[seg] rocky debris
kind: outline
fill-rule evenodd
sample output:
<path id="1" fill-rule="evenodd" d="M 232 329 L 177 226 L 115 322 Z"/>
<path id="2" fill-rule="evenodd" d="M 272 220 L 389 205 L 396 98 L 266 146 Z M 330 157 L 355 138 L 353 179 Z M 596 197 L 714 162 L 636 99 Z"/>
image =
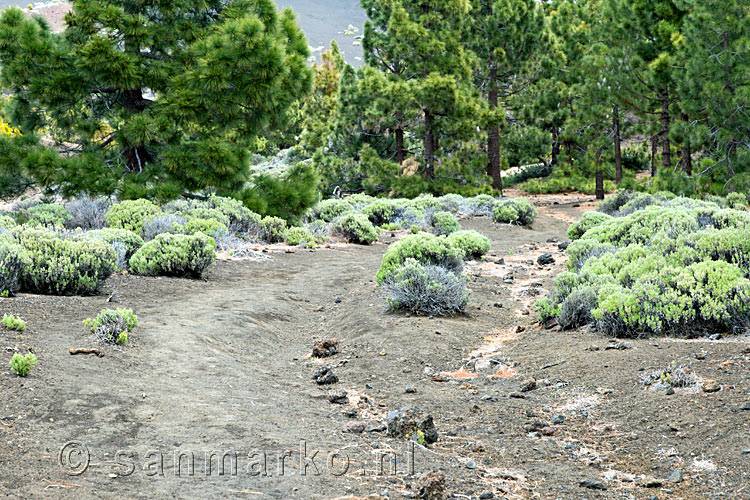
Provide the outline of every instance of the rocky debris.
<path id="1" fill-rule="evenodd" d="M 509 395 L 510 398 L 519 399 L 525 399 L 526 396 L 523 393 L 516 391 L 512 392 Z"/>
<path id="2" fill-rule="evenodd" d="M 605 491 L 608 489 L 602 482 L 598 481 L 586 479 L 579 481 L 579 486 L 583 488 L 598 490 Z"/>
<path id="3" fill-rule="evenodd" d="M 521 382 L 520 386 L 519 388 L 520 392 L 528 392 L 533 390 L 537 388 L 537 383 L 535 379 L 534 378 L 530 378 Z"/>
<path id="4" fill-rule="evenodd" d="M 553 258 L 551 253 L 544 253 L 537 258 L 537 264 L 541 265 L 545 265 L 554 264 L 555 262 L 554 258 Z"/>
<path id="5" fill-rule="evenodd" d="M 542 420 L 535 420 L 524 425 L 524 429 L 527 433 L 540 431 L 545 428 L 549 428 L 549 424 Z"/>
<path id="6" fill-rule="evenodd" d="M 521 325 L 517 325 L 516 329 L 515 330 L 516 333 L 520 333 L 524 332 L 526 328 L 525 327 Z"/>
<path id="7" fill-rule="evenodd" d="M 720 384 L 715 380 L 709 379 L 705 379 L 701 385 L 702 392 L 711 393 L 718 392 L 721 388 Z"/>
<path id="8" fill-rule="evenodd" d="M 336 354 L 338 350 L 339 341 L 333 337 L 329 339 L 323 339 L 319 341 L 314 343 L 312 352 L 312 356 L 318 358 L 323 358 L 332 356 Z"/>
<path id="9" fill-rule="evenodd" d="M 610 342 L 606 347 L 605 345 L 605 350 L 624 350 L 628 349 L 632 347 L 632 343 L 631 342 L 623 341 L 617 342 L 619 341 L 610 341 Z"/>
<path id="10" fill-rule="evenodd" d="M 485 491 L 481 493 L 480 492 L 479 499 L 482 500 L 487 500 L 494 499 L 495 497 L 494 493 L 490 491 Z"/>
<path id="11" fill-rule="evenodd" d="M 665 394 L 669 396 L 670 395 L 674 395 L 675 393 L 675 391 L 673 387 L 671 386 L 669 386 L 666 391 Z"/>
<path id="12" fill-rule="evenodd" d="M 696 352 L 698 353 L 694 353 L 694 358 L 697 360 L 705 360 L 706 357 L 704 353 L 700 352 Z"/>
<path id="13" fill-rule="evenodd" d="M 558 425 L 564 423 L 565 419 L 565 415 L 557 414 L 552 417 L 551 422 L 553 424 Z"/>
<path id="14" fill-rule="evenodd" d="M 558 249 L 562 251 L 566 250 L 569 245 L 570 245 L 570 241 L 564 241 L 566 242 L 562 242 L 557 245 Z"/>
<path id="15" fill-rule="evenodd" d="M 741 408 L 740 406 L 740 410 L 745 411 L 750 411 L 750 402 L 746 402 Z"/>
<path id="16" fill-rule="evenodd" d="M 430 471 L 422 474 L 417 481 L 417 494 L 418 498 L 426 500 L 443 500 L 447 498 L 446 484 L 445 477 L 442 471 Z"/>
<path id="17" fill-rule="evenodd" d="M 367 432 L 383 432 L 387 430 L 387 426 L 381 424 L 379 425 L 372 426 L 368 428 L 367 427 Z"/>
<path id="18" fill-rule="evenodd" d="M 676 469 L 678 470 L 673 471 L 668 479 L 670 483 L 679 483 L 683 481 L 683 471 L 680 469 Z"/>
<path id="19" fill-rule="evenodd" d="M 500 258 L 495 261 L 495 263 L 498 265 L 504 265 L 505 263 L 504 258 Z"/>
<path id="20" fill-rule="evenodd" d="M 312 378 L 314 379 L 316 383 L 320 385 L 333 384 L 338 382 L 338 378 L 333 372 L 331 366 L 327 365 L 317 369 L 313 374 Z"/>
<path id="21" fill-rule="evenodd" d="M 389 435 L 396 437 L 406 437 L 410 439 L 419 439 L 419 437 L 423 437 L 425 443 L 428 444 L 438 441 L 439 436 L 434 424 L 432 415 L 427 414 L 417 407 L 403 407 L 390 413 L 386 422 Z"/>
<path id="22" fill-rule="evenodd" d="M 547 426 L 546 427 L 542 427 L 538 432 L 543 436 L 550 436 L 554 435 L 555 430 L 551 427 Z"/>
<path id="23" fill-rule="evenodd" d="M 363 432 L 364 432 L 365 428 L 364 424 L 360 422 L 349 422 L 344 428 L 343 432 L 348 433 L 354 433 L 359 434 Z"/>
<path id="24" fill-rule="evenodd" d="M 346 404 L 348 401 L 348 396 L 346 391 L 342 391 L 340 392 L 335 392 L 328 395 L 329 402 L 336 404 Z"/>
<path id="25" fill-rule="evenodd" d="M 645 488 L 657 488 L 662 486 L 662 481 L 658 479 L 651 476 L 644 475 L 636 478 L 635 484 L 639 486 Z"/>

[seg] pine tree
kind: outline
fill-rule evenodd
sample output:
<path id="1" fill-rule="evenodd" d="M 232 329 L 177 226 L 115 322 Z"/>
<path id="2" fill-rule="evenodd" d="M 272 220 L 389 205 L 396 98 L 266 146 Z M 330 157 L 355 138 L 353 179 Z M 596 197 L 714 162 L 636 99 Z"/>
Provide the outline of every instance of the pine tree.
<path id="1" fill-rule="evenodd" d="M 62 34 L 53 33 L 41 18 L 28 19 L 19 9 L 6 9 L 0 19 L 0 56 L 3 86 L 13 92 L 8 117 L 22 129 L 23 137 L 0 140 L 0 165 L 17 164 L 42 185 L 58 187 L 68 196 L 84 192 L 167 199 L 187 193 L 209 190 L 240 196 L 248 179 L 247 148 L 265 131 L 282 126 L 290 103 L 310 90 L 312 74 L 306 63 L 309 48 L 289 9 L 279 13 L 271 0 L 152 0 L 145 2 L 114 0 L 75 0 L 66 18 L 67 28 Z M 52 138 L 53 147 L 43 146 L 38 137 L 43 134 Z"/>

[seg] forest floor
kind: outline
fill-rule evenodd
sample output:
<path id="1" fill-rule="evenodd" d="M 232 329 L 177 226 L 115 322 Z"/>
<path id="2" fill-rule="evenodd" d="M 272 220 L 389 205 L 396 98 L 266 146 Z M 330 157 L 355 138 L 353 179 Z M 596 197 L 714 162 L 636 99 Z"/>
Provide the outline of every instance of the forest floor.
<path id="1" fill-rule="evenodd" d="M 554 275 L 563 269 L 565 258 L 556 241 L 564 241 L 568 224 L 594 206 L 591 196 L 532 197 L 541 213 L 531 229 L 496 224 L 479 217 L 460 221 L 492 238 L 492 250 L 483 262 L 468 263 L 472 296 L 467 315 L 453 318 L 426 318 L 387 313 L 374 278 L 387 245 L 406 233 L 386 233 L 372 246 L 337 245 L 311 250 L 268 248 L 265 261 L 219 261 L 201 281 L 115 275 L 100 296 L 56 297 L 25 295 L 0 301 L 0 311 L 20 315 L 28 324 L 20 335 L 0 328 L 0 347 L 7 361 L 14 351 L 34 351 L 40 362 L 27 378 L 18 378 L 6 366 L 0 374 L 0 494 L 13 498 L 207 498 L 331 499 L 347 495 L 418 499 L 421 473 L 442 469 L 450 498 L 750 498 L 750 386 L 748 376 L 750 345 L 746 337 L 715 340 L 640 339 L 617 343 L 591 330 L 569 331 L 539 326 L 531 302 L 552 290 Z M 124 348 L 97 345 L 81 323 L 104 307 L 133 307 L 141 322 Z M 440 440 L 426 447 L 389 436 L 382 429 L 390 411 L 413 405 L 432 415 Z M 718 392 L 677 389 L 673 395 L 645 388 L 639 381 L 644 371 L 669 367 L 671 363 L 687 366 L 705 381 L 716 380 Z M 326 336 L 339 339 L 338 353 L 328 359 L 311 358 L 313 343 Z M 314 370 L 330 364 L 339 381 L 320 387 L 312 379 Z M 99 348 L 105 356 L 69 355 L 69 348 Z M 556 263 L 539 267 L 536 258 L 549 251 Z M 210 454 L 225 455 L 223 476 L 216 461 Z"/>

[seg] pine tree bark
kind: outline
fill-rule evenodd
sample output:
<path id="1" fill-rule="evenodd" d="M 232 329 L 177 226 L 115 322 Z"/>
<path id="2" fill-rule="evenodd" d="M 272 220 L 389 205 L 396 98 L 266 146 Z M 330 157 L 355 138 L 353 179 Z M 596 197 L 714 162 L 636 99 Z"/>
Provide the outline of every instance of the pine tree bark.
<path id="1" fill-rule="evenodd" d="M 656 157 L 657 151 L 658 133 L 651 137 L 651 162 L 650 160 L 651 168 L 651 177 L 656 177 L 657 173 Z"/>
<path id="2" fill-rule="evenodd" d="M 662 126 L 661 130 L 662 148 L 662 162 L 665 168 L 669 169 L 671 166 L 671 153 L 669 135 L 670 124 L 669 103 L 669 91 L 667 86 L 662 90 L 661 101 L 662 108 L 661 115 L 661 120 Z"/>
<path id="3" fill-rule="evenodd" d="M 681 148 L 681 166 L 684 173 L 688 175 L 692 175 L 692 159 L 691 157 L 692 153 L 690 144 L 688 140 L 684 138 Z M 683 122 L 688 122 L 688 118 L 684 113 L 680 116 Z"/>
<path id="4" fill-rule="evenodd" d="M 552 145 L 550 166 L 553 167 L 557 166 L 560 150 L 559 134 L 557 126 L 553 126 L 551 131 L 552 135 Z"/>
<path id="5" fill-rule="evenodd" d="M 597 200 L 603 200 L 605 196 L 604 195 L 604 174 L 601 168 L 602 159 L 601 154 L 601 148 L 596 149 L 596 163 L 595 186 L 595 196 Z"/>
<path id="6" fill-rule="evenodd" d="M 614 152 L 615 161 L 616 183 L 619 184 L 623 178 L 622 163 L 621 144 L 620 129 L 619 110 L 616 104 L 613 108 L 613 130 Z"/>
<path id="7" fill-rule="evenodd" d="M 502 195 L 502 178 L 500 166 L 500 143 L 499 138 L 500 134 L 498 125 L 493 125 L 490 129 L 488 134 L 487 151 L 488 158 L 487 173 L 492 179 L 492 188 L 499 190 Z M 493 67 L 490 71 L 490 87 L 488 95 L 488 101 L 492 111 L 496 111 L 498 106 L 497 69 Z"/>
<path id="8" fill-rule="evenodd" d="M 434 179 L 435 175 L 434 166 L 434 156 L 435 140 L 432 129 L 433 125 L 432 120 L 432 113 L 426 109 L 424 111 L 424 155 L 425 169 L 424 174 L 427 179 Z"/>
<path id="9" fill-rule="evenodd" d="M 400 111 L 396 113 L 397 125 L 395 131 L 395 137 L 396 159 L 399 164 L 403 164 L 405 159 L 404 140 L 404 132 L 402 123 L 403 119 L 403 115 Z"/>

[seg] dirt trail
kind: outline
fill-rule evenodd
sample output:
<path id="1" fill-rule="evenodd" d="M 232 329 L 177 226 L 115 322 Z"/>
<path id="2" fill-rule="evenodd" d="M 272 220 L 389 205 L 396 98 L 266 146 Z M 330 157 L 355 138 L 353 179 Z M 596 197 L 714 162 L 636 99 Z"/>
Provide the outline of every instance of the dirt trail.
<path id="1" fill-rule="evenodd" d="M 743 346 L 731 342 L 693 343 L 646 340 L 634 342 L 626 350 L 605 350 L 608 341 L 595 333 L 546 330 L 535 324 L 531 302 L 548 291 L 565 258 L 553 239 L 563 240 L 569 222 L 592 204 L 567 198 L 537 200 L 541 213 L 532 230 L 496 224 L 481 218 L 460 221 L 492 238 L 492 251 L 484 263 L 468 263 L 472 296 L 467 317 L 423 318 L 385 312 L 374 277 L 387 244 L 398 239 L 387 233 L 377 245 L 276 253 L 266 262 L 218 262 L 205 281 L 131 277 L 110 279 L 108 288 L 118 286 L 117 307 L 133 307 L 141 320 L 130 345 L 118 351 L 107 347 L 104 358 L 68 355 L 68 348 L 94 346 L 80 322 L 106 305 L 106 296 L 71 298 L 26 296 L 0 302 L 1 310 L 18 313 L 29 322 L 23 335 L 0 331 L 0 344 L 6 351 L 34 349 L 40 362 L 30 377 L 22 380 L 5 371 L 1 374 L 0 435 L 7 445 L 0 450 L 0 492 L 14 498 L 276 498 L 326 499 L 344 495 L 389 494 L 391 498 L 416 498 L 420 472 L 443 469 L 451 492 L 470 499 L 489 491 L 512 498 L 636 498 L 656 495 L 697 499 L 727 491 L 742 499 L 748 469 L 734 468 L 749 426 L 739 410 L 745 388 Z M 719 379 L 725 389 L 715 394 L 678 394 L 669 397 L 642 389 L 637 383 L 640 368 L 654 368 L 676 359 L 690 360 L 699 349 L 707 355 L 700 368 L 705 376 Z M 432 414 L 441 439 L 428 448 L 386 436 L 381 428 L 388 413 L 404 405 L 416 405 Z M 87 448 L 91 463 L 81 475 L 69 475 L 59 462 L 62 445 L 77 440 Z M 312 342 L 323 337 L 340 338 L 339 355 L 324 360 L 310 359 Z M 340 382 L 322 387 L 312 382 L 313 371 L 329 363 Z M 663 488 L 637 487 L 629 475 L 648 474 L 663 479 Z M 205 453 L 227 454 L 225 475 L 220 475 L 216 456 L 207 475 Z M 665 479 L 677 467 L 684 469 L 684 482 L 671 484 Z M 537 255 L 552 252 L 555 265 L 537 266 Z M 303 476 L 300 463 L 301 447 L 308 458 L 318 452 Z M 519 393 L 520 385 L 530 377 L 536 378 L 537 389 Z M 607 490 L 582 489 L 581 479 L 601 483 Z M 176 476 L 175 453 L 183 453 L 181 473 Z M 195 474 L 189 475 L 189 453 L 195 456 Z M 267 476 L 257 475 L 264 452 Z M 348 394 L 332 403 L 330 396 L 344 391 Z M 565 422 L 549 423 L 559 413 Z M 734 365 L 718 365 L 731 357 Z"/>

